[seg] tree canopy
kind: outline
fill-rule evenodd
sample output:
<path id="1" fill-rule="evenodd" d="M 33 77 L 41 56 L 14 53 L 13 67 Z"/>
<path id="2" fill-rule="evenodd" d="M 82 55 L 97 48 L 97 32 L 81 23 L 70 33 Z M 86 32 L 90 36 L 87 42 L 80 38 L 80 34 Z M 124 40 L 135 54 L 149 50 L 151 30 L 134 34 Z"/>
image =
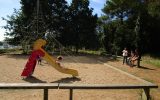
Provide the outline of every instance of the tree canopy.
<path id="1" fill-rule="evenodd" d="M 96 47 L 91 41 L 95 40 L 95 44 L 97 42 L 95 30 L 97 18 L 97 15 L 92 15 L 93 9 L 89 7 L 89 0 L 78 0 L 80 1 L 74 0 L 72 1 L 71 5 L 67 5 L 69 4 L 64 0 L 21 0 L 21 9 L 10 16 L 8 16 L 8 19 L 3 19 L 7 21 L 7 25 L 4 27 L 6 30 L 10 30 L 6 35 L 13 37 L 9 40 L 16 40 L 17 43 L 22 43 L 21 41 L 27 42 L 29 44 L 39 38 L 43 38 L 46 37 L 46 39 L 50 42 L 54 42 L 51 40 L 55 39 L 59 41 L 64 45 L 70 47 L 68 46 L 73 46 L 77 50 L 83 47 L 87 48 L 91 48 Z M 49 33 L 46 36 L 45 33 Z M 49 44 L 53 45 L 52 43 Z"/>
<path id="2" fill-rule="evenodd" d="M 104 6 L 103 11 L 105 14 L 104 16 L 110 17 L 104 21 L 102 22 L 108 22 L 100 25 L 103 26 L 105 37 L 105 42 L 106 48 L 111 49 L 108 51 L 114 51 L 115 48 L 117 52 L 121 53 L 121 51 L 124 47 L 128 47 L 128 49 L 133 49 L 138 48 L 141 52 L 145 53 L 150 52 L 150 53 L 159 52 L 160 50 L 160 48 L 156 46 L 159 45 L 160 45 L 160 42 L 158 38 L 159 36 L 158 32 L 160 31 L 160 24 L 159 26 L 160 18 L 158 12 L 160 9 L 159 7 L 160 5 L 159 1 L 155 0 L 149 1 L 151 0 L 107 0 L 106 3 L 105 8 Z M 111 26 L 112 24 L 112 28 Z"/>
<path id="3" fill-rule="evenodd" d="M 70 5 L 64 0 L 21 0 L 21 10 L 15 10 L 13 14 L 2 19 L 6 20 L 7 25 L 3 27 L 7 30 L 6 35 L 12 37 L 5 40 L 10 41 L 10 43 L 27 45 L 30 44 L 39 38 L 45 38 L 49 42 L 49 46 L 54 47 L 55 43 L 55 39 L 61 43 L 66 47 L 70 48 L 74 48 L 77 53 L 79 49 L 85 48 L 88 49 L 96 50 L 100 49 L 113 54 L 121 54 L 121 50 L 126 46 L 129 50 L 138 48 L 142 53 L 158 53 L 160 50 L 160 38 L 159 40 L 160 34 L 160 1 L 158 0 L 107 0 L 102 10 L 105 14 L 99 17 L 93 14 L 94 9 L 89 7 L 89 0 L 72 0 Z"/>

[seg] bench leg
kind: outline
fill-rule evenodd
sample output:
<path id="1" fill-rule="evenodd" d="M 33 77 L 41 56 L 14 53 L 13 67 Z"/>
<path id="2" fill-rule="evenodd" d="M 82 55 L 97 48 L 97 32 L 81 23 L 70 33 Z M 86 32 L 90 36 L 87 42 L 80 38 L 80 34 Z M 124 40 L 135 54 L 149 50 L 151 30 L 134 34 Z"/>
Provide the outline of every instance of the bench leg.
<path id="1" fill-rule="evenodd" d="M 142 100 L 150 100 L 150 89 L 148 88 L 144 88 L 143 91 L 142 96 Z"/>

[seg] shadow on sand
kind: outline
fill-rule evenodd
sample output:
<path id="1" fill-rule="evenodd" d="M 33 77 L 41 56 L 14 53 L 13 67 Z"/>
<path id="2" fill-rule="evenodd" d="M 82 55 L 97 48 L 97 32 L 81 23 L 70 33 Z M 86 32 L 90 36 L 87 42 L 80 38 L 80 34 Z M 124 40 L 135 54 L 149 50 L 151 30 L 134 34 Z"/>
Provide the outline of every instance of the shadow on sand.
<path id="1" fill-rule="evenodd" d="M 156 70 L 154 69 L 142 66 L 137 67 L 141 69 L 152 70 Z"/>
<path id="2" fill-rule="evenodd" d="M 81 81 L 81 79 L 76 77 L 69 77 L 65 78 L 62 78 L 56 81 L 50 82 L 53 83 L 71 83 L 77 81 Z"/>
<path id="3" fill-rule="evenodd" d="M 30 55 L 24 54 L 5 54 L 9 57 L 8 58 L 21 59 L 28 59 Z"/>
<path id="4" fill-rule="evenodd" d="M 46 81 L 43 81 L 33 76 L 31 76 L 22 80 L 32 83 L 46 83 Z"/>
<path id="5" fill-rule="evenodd" d="M 100 61 L 104 62 L 111 61 L 117 61 L 111 56 L 107 56 L 93 55 L 84 54 L 82 55 L 69 56 L 65 56 L 64 54 L 63 58 L 64 56 L 64 62 L 69 63 L 80 63 L 93 64 L 97 64 L 99 60 Z M 26 55 L 28 54 L 7 54 L 5 55 L 9 58 L 18 59 L 23 59 L 27 60 L 30 56 L 30 54 Z M 55 58 L 58 56 L 56 55 L 50 55 L 53 56 Z"/>

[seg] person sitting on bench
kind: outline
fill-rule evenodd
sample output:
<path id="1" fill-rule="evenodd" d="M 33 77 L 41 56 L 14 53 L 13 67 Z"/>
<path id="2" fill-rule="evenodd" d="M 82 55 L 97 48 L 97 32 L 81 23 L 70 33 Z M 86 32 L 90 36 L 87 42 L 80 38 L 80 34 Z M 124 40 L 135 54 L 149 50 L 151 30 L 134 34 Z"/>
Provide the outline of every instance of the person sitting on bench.
<path id="1" fill-rule="evenodd" d="M 139 54 L 137 49 L 136 48 L 134 55 L 131 60 L 131 63 L 133 67 L 135 63 L 136 60 L 137 62 L 139 59 Z"/>

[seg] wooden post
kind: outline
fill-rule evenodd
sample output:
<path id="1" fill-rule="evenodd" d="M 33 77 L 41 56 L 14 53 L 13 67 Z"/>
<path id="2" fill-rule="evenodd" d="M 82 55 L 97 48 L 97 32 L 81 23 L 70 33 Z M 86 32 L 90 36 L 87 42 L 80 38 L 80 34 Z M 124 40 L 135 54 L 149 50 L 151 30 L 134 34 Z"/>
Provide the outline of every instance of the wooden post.
<path id="1" fill-rule="evenodd" d="M 44 88 L 44 100 L 48 100 L 48 88 Z"/>
<path id="2" fill-rule="evenodd" d="M 69 100 L 73 100 L 73 89 L 70 89 L 70 95 Z"/>
<path id="3" fill-rule="evenodd" d="M 148 88 L 144 88 L 143 91 L 142 96 L 142 100 L 150 100 L 150 89 Z"/>

